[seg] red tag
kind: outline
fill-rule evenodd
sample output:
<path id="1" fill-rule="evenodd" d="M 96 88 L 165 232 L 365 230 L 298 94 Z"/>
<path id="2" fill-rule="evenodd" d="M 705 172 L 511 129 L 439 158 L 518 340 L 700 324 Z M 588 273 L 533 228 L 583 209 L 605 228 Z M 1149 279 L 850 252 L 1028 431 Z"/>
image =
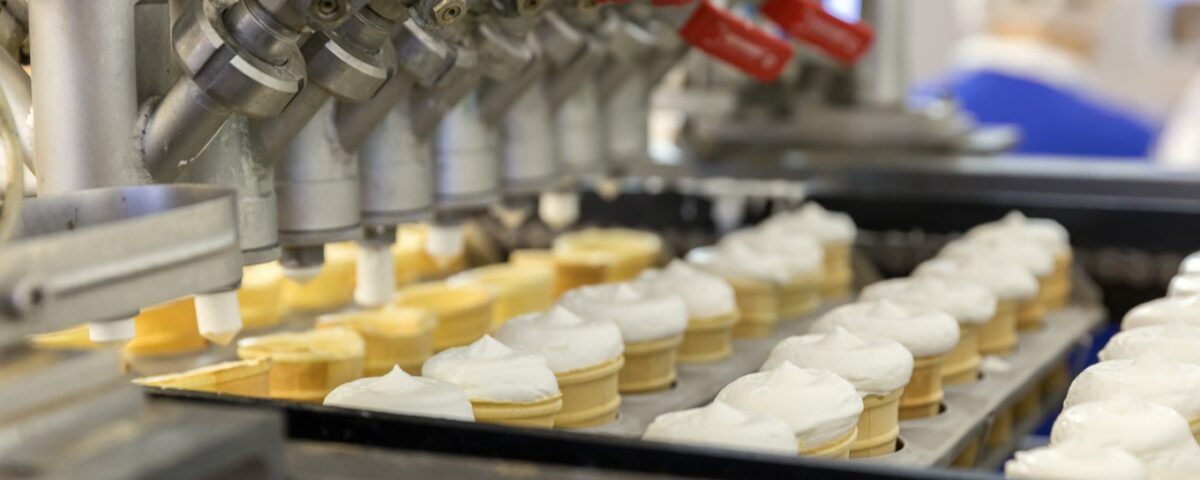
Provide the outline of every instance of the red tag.
<path id="1" fill-rule="evenodd" d="M 802 0 L 768 0 L 760 6 L 760 12 L 774 21 L 792 36 L 812 45 L 840 62 L 847 64 L 854 64 L 867 52 L 873 41 L 874 35 L 873 29 L 869 25 L 861 23 L 849 23 L 825 11 L 819 3 Z"/>
<path id="2" fill-rule="evenodd" d="M 787 42 L 728 12 L 713 6 L 709 1 L 703 0 L 679 31 L 682 38 L 693 46 L 737 68 L 743 72 L 764 82 L 770 82 L 779 77 L 794 53 L 792 47 Z"/>

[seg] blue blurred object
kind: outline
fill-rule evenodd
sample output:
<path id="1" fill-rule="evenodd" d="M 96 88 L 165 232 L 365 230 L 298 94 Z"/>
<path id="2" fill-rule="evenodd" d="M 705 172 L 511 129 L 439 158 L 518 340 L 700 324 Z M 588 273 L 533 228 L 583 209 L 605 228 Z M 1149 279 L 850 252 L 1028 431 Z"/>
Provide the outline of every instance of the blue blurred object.
<path id="1" fill-rule="evenodd" d="M 1129 157 L 1141 161 L 1148 156 L 1155 141 L 1156 129 L 1129 114 L 1070 90 L 1019 76 L 984 69 L 957 73 L 934 90 L 950 95 L 983 126 L 1008 125 L 1018 127 L 1022 137 L 1014 152 L 1019 154 L 1103 157 Z"/>
<path id="2" fill-rule="evenodd" d="M 858 22 L 861 18 L 861 0 L 823 0 L 822 4 L 826 11 L 843 20 L 849 22 Z"/>

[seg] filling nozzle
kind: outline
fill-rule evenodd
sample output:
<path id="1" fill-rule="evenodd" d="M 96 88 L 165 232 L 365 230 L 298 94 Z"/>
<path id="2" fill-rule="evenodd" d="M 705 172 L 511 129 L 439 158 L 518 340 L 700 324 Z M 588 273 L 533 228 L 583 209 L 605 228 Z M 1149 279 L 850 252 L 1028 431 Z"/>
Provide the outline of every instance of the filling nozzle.
<path id="1" fill-rule="evenodd" d="M 201 336 L 217 345 L 228 345 L 242 329 L 242 319 L 237 296 L 237 288 L 220 291 L 195 295 L 195 308 L 198 328 Z"/>
<path id="2" fill-rule="evenodd" d="M 372 227 L 365 228 L 363 239 L 356 242 L 357 246 L 356 284 L 354 294 L 355 302 L 360 306 L 370 308 L 387 305 L 393 298 L 396 288 L 394 261 L 390 247 L 396 242 L 396 227 Z"/>
<path id="3" fill-rule="evenodd" d="M 324 245 L 315 246 L 286 246 L 282 247 L 280 261 L 285 277 L 302 284 L 306 283 L 319 273 L 324 263 Z"/>
<path id="4" fill-rule="evenodd" d="M 105 347 L 122 347 L 128 342 L 134 338 L 136 331 L 134 316 L 98 321 L 89 322 L 88 327 L 89 339 L 93 342 Z"/>
<path id="5" fill-rule="evenodd" d="M 578 220 L 580 210 L 579 206 L 580 198 L 576 190 L 564 189 L 543 192 L 540 196 L 538 202 L 538 211 L 539 217 L 546 225 L 555 230 L 563 230 L 573 224 Z"/>
<path id="6" fill-rule="evenodd" d="M 439 268 L 443 268 L 462 255 L 464 251 L 464 232 L 463 227 L 464 219 L 456 216 L 452 216 L 448 218 L 437 218 L 430 226 L 425 245 L 425 252 L 432 258 Z"/>

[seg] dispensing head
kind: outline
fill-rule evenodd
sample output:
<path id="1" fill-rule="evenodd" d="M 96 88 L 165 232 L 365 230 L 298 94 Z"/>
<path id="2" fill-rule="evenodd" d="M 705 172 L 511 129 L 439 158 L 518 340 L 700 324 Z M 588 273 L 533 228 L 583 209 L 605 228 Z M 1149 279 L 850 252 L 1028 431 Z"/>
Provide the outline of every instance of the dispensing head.
<path id="1" fill-rule="evenodd" d="M 324 248 L 321 244 L 317 246 L 284 246 L 281 251 L 280 263 L 284 270 L 284 275 L 288 278 L 301 284 L 306 283 L 318 274 L 324 262 Z"/>
<path id="2" fill-rule="evenodd" d="M 543 191 L 538 202 L 538 209 L 539 217 L 546 225 L 555 230 L 563 230 L 576 222 L 579 216 L 579 194 L 572 190 Z"/>
<path id="3" fill-rule="evenodd" d="M 357 247 L 356 282 L 354 294 L 355 301 L 359 306 L 368 308 L 385 306 L 392 301 L 396 287 L 394 260 L 390 250 L 396 239 L 396 227 L 369 226 L 365 228 L 363 239 L 356 242 Z"/>
<path id="4" fill-rule="evenodd" d="M 458 217 L 438 218 L 430 227 L 425 246 L 425 251 L 439 267 L 444 267 L 464 253 L 464 242 L 463 219 Z"/>
<path id="5" fill-rule="evenodd" d="M 218 345 L 228 345 L 242 329 L 242 321 L 236 287 L 231 289 L 210 293 L 196 295 L 194 304 L 199 332 L 202 337 Z"/>

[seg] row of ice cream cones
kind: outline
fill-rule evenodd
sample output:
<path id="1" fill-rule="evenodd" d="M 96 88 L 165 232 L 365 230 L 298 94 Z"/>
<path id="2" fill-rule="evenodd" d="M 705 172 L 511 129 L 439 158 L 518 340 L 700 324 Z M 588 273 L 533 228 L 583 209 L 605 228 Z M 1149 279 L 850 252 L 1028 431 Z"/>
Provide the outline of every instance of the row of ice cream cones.
<path id="1" fill-rule="evenodd" d="M 1168 480 L 1196 478 L 1200 473 L 1200 391 L 1200 292 L 1194 288 L 1200 255 L 1193 255 L 1184 262 L 1170 287 L 1167 297 L 1149 301 L 1130 310 L 1123 319 L 1120 332 L 1113 336 L 1100 352 L 1100 362 L 1087 368 L 1070 384 L 1062 413 L 1052 426 L 1049 446 L 1019 453 L 1005 465 L 1008 478 L 1042 478 L 1050 471 L 1064 471 L 1064 478 L 1108 478 L 1122 480 Z"/>

